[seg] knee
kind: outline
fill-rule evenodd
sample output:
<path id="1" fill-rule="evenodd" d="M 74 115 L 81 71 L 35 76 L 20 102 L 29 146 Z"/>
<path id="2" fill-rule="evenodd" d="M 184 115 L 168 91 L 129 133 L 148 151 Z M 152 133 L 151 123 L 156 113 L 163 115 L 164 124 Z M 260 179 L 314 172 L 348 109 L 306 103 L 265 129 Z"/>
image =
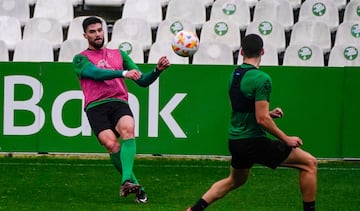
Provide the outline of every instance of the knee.
<path id="1" fill-rule="evenodd" d="M 120 134 L 121 138 L 127 140 L 125 139 L 133 138 L 135 136 L 134 133 L 134 126 L 132 125 L 126 125 L 128 126 L 124 126 L 119 129 L 118 132 Z"/>
<path id="2" fill-rule="evenodd" d="M 108 151 L 110 153 L 115 153 L 119 151 L 120 149 L 120 145 L 117 140 L 113 141 L 109 141 L 104 144 L 104 146 Z"/>
<path id="3" fill-rule="evenodd" d="M 308 169 L 311 172 L 315 174 L 317 173 L 317 170 L 318 162 L 316 158 L 312 156 L 311 155 L 308 159 L 307 163 Z"/>

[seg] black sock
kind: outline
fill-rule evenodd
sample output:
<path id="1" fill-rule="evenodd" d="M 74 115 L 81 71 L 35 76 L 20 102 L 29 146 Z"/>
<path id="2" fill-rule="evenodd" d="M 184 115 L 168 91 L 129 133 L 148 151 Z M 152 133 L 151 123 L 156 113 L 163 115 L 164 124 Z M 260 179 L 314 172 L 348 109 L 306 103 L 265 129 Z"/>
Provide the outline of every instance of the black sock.
<path id="1" fill-rule="evenodd" d="M 205 200 L 201 198 L 196 204 L 192 207 L 191 208 L 192 211 L 203 211 L 208 205 L 208 204 Z"/>
<path id="2" fill-rule="evenodd" d="M 315 201 L 311 201 L 313 202 L 303 202 L 303 205 L 304 211 L 315 211 Z"/>

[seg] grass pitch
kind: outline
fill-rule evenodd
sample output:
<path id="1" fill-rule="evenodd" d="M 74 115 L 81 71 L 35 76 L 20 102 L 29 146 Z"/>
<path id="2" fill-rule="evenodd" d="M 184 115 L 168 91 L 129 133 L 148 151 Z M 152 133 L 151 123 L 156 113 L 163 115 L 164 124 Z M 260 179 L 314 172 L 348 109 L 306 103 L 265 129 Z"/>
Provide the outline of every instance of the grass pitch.
<path id="1" fill-rule="evenodd" d="M 229 169 L 229 161 L 225 160 L 194 159 L 144 158 L 136 158 L 134 172 L 148 194 L 150 201 L 146 204 L 135 204 L 133 194 L 125 198 L 119 198 L 120 177 L 107 158 L 92 159 L 56 158 L 47 156 L 23 157 L 4 157 L 0 157 L 0 210 L 73 210 L 80 211 L 84 210 L 151 211 L 179 211 L 184 210 L 198 200 L 207 189 L 216 181 L 227 176 Z M 302 202 L 298 184 L 298 171 L 293 169 L 281 168 L 274 171 L 260 166 L 255 166 L 251 172 L 248 182 L 240 188 L 230 193 L 224 198 L 211 205 L 207 210 L 212 211 L 247 210 L 261 211 L 302 210 Z M 323 162 L 319 163 L 318 182 L 317 210 L 331 211 L 344 210 L 358 210 L 360 205 L 360 162 Z"/>

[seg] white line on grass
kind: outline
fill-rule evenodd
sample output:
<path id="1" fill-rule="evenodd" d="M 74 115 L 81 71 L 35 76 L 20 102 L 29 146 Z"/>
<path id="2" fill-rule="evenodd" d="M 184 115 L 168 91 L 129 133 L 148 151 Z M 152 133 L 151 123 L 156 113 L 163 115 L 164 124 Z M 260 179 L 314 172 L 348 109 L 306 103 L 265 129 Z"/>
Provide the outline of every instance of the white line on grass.
<path id="1" fill-rule="evenodd" d="M 108 167 L 113 165 L 111 164 L 84 164 L 86 163 L 80 164 L 58 163 L 26 163 L 27 166 L 69 166 L 74 167 L 72 166 L 81 167 Z M 162 168 L 206 168 L 223 169 L 227 169 L 230 167 L 228 166 L 223 166 L 203 165 L 161 165 Z M 340 167 L 319 167 L 318 170 L 335 171 L 360 171 L 360 167 L 358 168 L 350 167 L 352 168 Z M 25 163 L 10 162 L 0 163 L 0 165 L 16 166 L 20 165 L 24 165 Z M 150 165 L 140 164 L 135 166 L 139 167 L 148 168 L 153 168 L 154 166 L 155 165 Z M 268 167 L 260 166 L 255 166 L 252 168 L 259 169 L 264 169 Z M 281 169 L 288 169 L 290 168 L 283 167 L 278 168 Z"/>

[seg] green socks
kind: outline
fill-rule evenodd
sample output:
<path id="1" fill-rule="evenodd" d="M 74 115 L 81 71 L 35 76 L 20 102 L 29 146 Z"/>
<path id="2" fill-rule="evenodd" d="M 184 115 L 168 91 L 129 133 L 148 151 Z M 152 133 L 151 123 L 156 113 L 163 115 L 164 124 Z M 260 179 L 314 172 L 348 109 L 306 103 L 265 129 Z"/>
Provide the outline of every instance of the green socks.
<path id="1" fill-rule="evenodd" d="M 132 180 L 133 170 L 134 161 L 136 152 L 136 143 L 134 137 L 133 139 L 123 140 L 121 144 L 120 158 L 122 166 L 122 183 L 123 183 L 127 180 Z M 136 182 L 134 181 L 133 181 L 134 183 Z"/>

